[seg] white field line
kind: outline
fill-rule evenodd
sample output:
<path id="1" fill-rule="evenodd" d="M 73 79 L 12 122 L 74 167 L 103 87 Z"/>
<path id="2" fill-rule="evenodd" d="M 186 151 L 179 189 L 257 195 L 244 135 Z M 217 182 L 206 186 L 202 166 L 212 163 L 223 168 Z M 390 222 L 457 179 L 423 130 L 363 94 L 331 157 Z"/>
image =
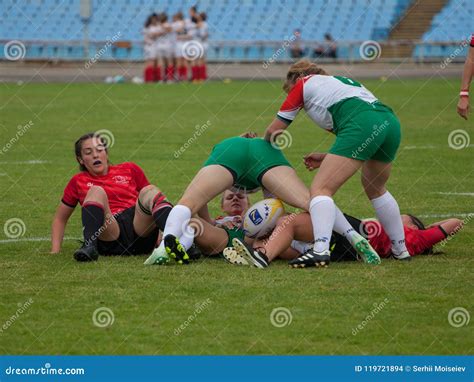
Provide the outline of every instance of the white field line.
<path id="1" fill-rule="evenodd" d="M 474 196 L 474 192 L 437 192 L 434 194 L 447 195 L 464 196 Z"/>
<path id="2" fill-rule="evenodd" d="M 405 146 L 400 149 L 405 150 L 416 150 L 431 149 L 435 149 L 450 148 L 449 145 L 443 146 L 425 145 L 421 145 L 423 146 Z M 470 144 L 467 146 L 463 148 L 470 148 L 474 147 L 474 144 Z"/>
<path id="3" fill-rule="evenodd" d="M 6 239 L 4 239 L 0 240 L 0 244 L 16 243 L 23 242 L 42 242 L 49 241 L 52 239 L 49 237 L 31 237 L 27 238 Z M 64 240 L 69 241 L 78 240 L 82 240 L 82 238 L 70 237 L 65 237 Z"/>
<path id="4" fill-rule="evenodd" d="M 11 164 L 16 165 L 29 165 L 42 164 L 51 163 L 51 161 L 41 160 L 30 160 L 26 161 L 1 161 L 0 164 L 3 165 L 7 165 Z"/>

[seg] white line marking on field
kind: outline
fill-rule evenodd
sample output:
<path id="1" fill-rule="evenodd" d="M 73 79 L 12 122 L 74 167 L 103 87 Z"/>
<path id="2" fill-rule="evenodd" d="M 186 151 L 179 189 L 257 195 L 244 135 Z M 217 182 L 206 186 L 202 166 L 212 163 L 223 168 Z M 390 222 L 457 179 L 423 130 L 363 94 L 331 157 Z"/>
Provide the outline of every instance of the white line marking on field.
<path id="1" fill-rule="evenodd" d="M 402 147 L 402 149 L 407 150 L 415 150 L 432 149 L 436 149 L 449 148 L 449 145 L 443 146 L 425 145 L 423 146 L 406 146 Z M 474 147 L 474 144 L 470 144 L 467 146 L 463 148 L 470 148 Z"/>
<path id="2" fill-rule="evenodd" d="M 474 192 L 436 192 L 436 194 L 445 195 L 465 196 L 474 196 Z"/>
<path id="3" fill-rule="evenodd" d="M 14 243 L 23 242 L 40 242 L 49 241 L 52 239 L 49 237 L 32 237 L 30 238 L 7 239 L 4 239 L 0 240 L 0 244 Z M 82 238 L 69 237 L 65 237 L 64 240 L 81 240 Z"/>
<path id="4" fill-rule="evenodd" d="M 0 176 L 5 176 L 8 174 L 4 173 L 0 173 Z"/>
<path id="5" fill-rule="evenodd" d="M 25 160 L 15 161 L 7 162 L 9 161 L 4 162 L 0 162 L 0 164 L 38 164 L 51 163 L 51 161 L 49 160 L 39 160 L 33 159 L 35 160 Z"/>
<path id="6" fill-rule="evenodd" d="M 465 218 L 470 217 L 474 217 L 474 212 L 470 212 L 472 213 L 456 213 L 436 214 L 432 214 L 416 215 L 417 217 L 424 218 L 441 218 L 458 217 Z"/>

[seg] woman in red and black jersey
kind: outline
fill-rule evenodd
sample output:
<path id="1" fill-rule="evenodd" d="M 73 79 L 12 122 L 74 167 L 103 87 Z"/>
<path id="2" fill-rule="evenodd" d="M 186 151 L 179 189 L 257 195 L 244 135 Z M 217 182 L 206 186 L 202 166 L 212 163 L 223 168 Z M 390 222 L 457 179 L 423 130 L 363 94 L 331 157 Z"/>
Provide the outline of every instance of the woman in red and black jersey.
<path id="1" fill-rule="evenodd" d="M 151 253 L 158 239 L 159 230 L 164 228 L 167 217 L 172 207 L 162 192 L 155 186 L 150 184 L 142 169 L 134 163 L 128 162 L 112 165 L 108 161 L 107 140 L 93 132 L 82 136 L 75 142 L 75 154 L 81 171 L 73 176 L 68 183 L 53 220 L 51 239 L 52 243 L 51 252 L 56 254 L 60 251 L 66 225 L 78 202 L 82 207 L 82 217 L 84 244 L 73 254 L 76 261 L 88 261 L 97 260 L 99 254 L 110 255 L 129 255 Z"/>

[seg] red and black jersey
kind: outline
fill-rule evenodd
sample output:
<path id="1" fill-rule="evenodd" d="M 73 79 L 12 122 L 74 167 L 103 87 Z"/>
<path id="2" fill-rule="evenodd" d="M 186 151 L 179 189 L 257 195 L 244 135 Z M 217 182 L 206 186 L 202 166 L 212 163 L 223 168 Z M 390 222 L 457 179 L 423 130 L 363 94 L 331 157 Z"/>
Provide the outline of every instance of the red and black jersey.
<path id="1" fill-rule="evenodd" d="M 405 243 L 409 253 L 413 256 L 421 254 L 446 238 L 447 236 L 444 230 L 439 226 L 437 226 L 423 230 L 410 228 L 411 227 L 404 226 L 405 238 Z M 379 223 L 377 231 L 373 236 L 369 235 L 369 241 L 378 254 L 383 258 L 390 257 L 391 253 L 391 241 L 381 225 Z"/>
<path id="2" fill-rule="evenodd" d="M 87 193 L 92 186 L 99 186 L 103 188 L 107 195 L 111 212 L 115 214 L 135 205 L 139 193 L 141 189 L 150 184 L 143 171 L 139 166 L 131 162 L 127 162 L 109 166 L 108 173 L 102 176 L 94 176 L 86 171 L 81 172 L 73 176 L 65 188 L 62 201 L 65 205 L 74 208 L 78 203 L 82 205 Z"/>

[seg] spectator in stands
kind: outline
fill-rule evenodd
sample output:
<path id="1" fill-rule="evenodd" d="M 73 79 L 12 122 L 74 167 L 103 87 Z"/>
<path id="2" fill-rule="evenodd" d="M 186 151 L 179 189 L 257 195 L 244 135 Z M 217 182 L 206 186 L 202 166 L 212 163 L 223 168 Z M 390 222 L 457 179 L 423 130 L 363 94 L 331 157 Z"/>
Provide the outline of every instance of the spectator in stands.
<path id="1" fill-rule="evenodd" d="M 145 61 L 144 78 L 144 82 L 150 82 L 159 81 L 161 78 L 161 69 L 158 63 L 158 59 L 155 41 L 158 36 L 159 30 L 159 21 L 157 13 L 152 13 L 147 19 L 145 23 L 143 31 L 144 39 L 144 57 Z"/>
<path id="2" fill-rule="evenodd" d="M 314 54 L 315 58 L 331 58 L 336 59 L 337 57 L 337 46 L 335 41 L 329 33 L 324 34 L 324 42 L 320 45 L 314 50 Z"/>
<path id="3" fill-rule="evenodd" d="M 300 28 L 293 31 L 293 36 L 290 47 L 290 56 L 293 58 L 302 58 L 304 55 L 304 47 L 302 41 Z"/>
<path id="4" fill-rule="evenodd" d="M 474 72 L 474 33 L 471 37 L 470 46 L 465 62 L 461 85 L 460 98 L 457 107 L 457 111 L 459 115 L 463 118 L 467 120 L 470 109 L 469 100 L 469 89 L 472 79 Z"/>

